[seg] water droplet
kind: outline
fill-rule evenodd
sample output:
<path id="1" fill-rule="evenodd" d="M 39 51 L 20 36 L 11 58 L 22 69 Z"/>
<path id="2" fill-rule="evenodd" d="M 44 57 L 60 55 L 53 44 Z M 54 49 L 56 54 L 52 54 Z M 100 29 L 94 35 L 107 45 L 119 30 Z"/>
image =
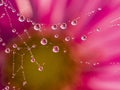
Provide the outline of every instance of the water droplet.
<path id="1" fill-rule="evenodd" d="M 52 52 L 53 51 L 54 53 L 58 53 L 59 51 L 59 46 L 53 46 Z"/>
<path id="2" fill-rule="evenodd" d="M 13 48 L 17 48 L 17 44 L 13 44 Z"/>
<path id="3" fill-rule="evenodd" d="M 12 32 L 15 33 L 16 31 L 16 29 L 12 29 Z"/>
<path id="4" fill-rule="evenodd" d="M 27 18 L 27 22 L 31 22 L 31 19 L 29 18 Z"/>
<path id="5" fill-rule="evenodd" d="M 87 37 L 88 36 L 84 35 L 81 37 L 81 41 L 82 39 L 83 41 L 87 39 Z"/>
<path id="6" fill-rule="evenodd" d="M 0 36 L 0 44 L 3 40 Z"/>
<path id="7" fill-rule="evenodd" d="M 17 16 L 20 16 L 19 12 L 18 14 L 17 12 Z"/>
<path id="8" fill-rule="evenodd" d="M 39 30 L 41 29 L 41 25 L 39 24 L 35 24 L 34 26 L 34 30 L 38 31 Z"/>
<path id="9" fill-rule="evenodd" d="M 57 38 L 60 36 L 57 34 L 55 34 L 54 37 Z"/>
<path id="10" fill-rule="evenodd" d="M 12 12 L 15 13 L 17 11 L 14 9 L 12 9 Z"/>
<path id="11" fill-rule="evenodd" d="M 57 30 L 58 26 L 56 25 L 52 25 L 51 28 L 53 30 Z"/>
<path id="12" fill-rule="evenodd" d="M 60 25 L 60 28 L 64 30 L 65 29 L 67 29 L 67 25 L 68 24 L 64 23 Z"/>
<path id="13" fill-rule="evenodd" d="M 6 85 L 5 90 L 9 90 L 9 86 L 7 86 Z"/>
<path id="14" fill-rule="evenodd" d="M 71 37 L 70 39 L 70 36 L 66 36 L 68 37 L 65 37 L 65 41 L 70 41 Z"/>
<path id="15" fill-rule="evenodd" d="M 100 28 L 97 28 L 96 31 L 99 32 L 100 30 Z"/>
<path id="16" fill-rule="evenodd" d="M 43 66 L 39 66 L 38 71 L 43 71 L 44 67 L 43 69 Z"/>
<path id="17" fill-rule="evenodd" d="M 23 85 L 24 87 L 27 83 L 27 81 L 23 81 Z"/>
<path id="18" fill-rule="evenodd" d="M 5 46 L 6 44 L 7 43 L 2 43 L 2 46 Z"/>
<path id="19" fill-rule="evenodd" d="M 0 6 L 3 6 L 4 2 L 3 0 L 0 0 Z"/>
<path id="20" fill-rule="evenodd" d="M 24 29 L 24 32 L 27 32 L 27 29 Z"/>
<path id="21" fill-rule="evenodd" d="M 37 46 L 34 44 L 33 43 L 32 48 L 35 48 Z"/>
<path id="22" fill-rule="evenodd" d="M 46 38 L 42 38 L 40 43 L 43 45 L 46 45 L 47 43 L 47 39 Z"/>
<path id="23" fill-rule="evenodd" d="M 20 22 L 24 22 L 25 21 L 25 17 L 21 15 L 21 17 L 20 15 L 18 19 Z"/>
<path id="24" fill-rule="evenodd" d="M 19 47 L 17 47 L 18 52 L 21 48 Z"/>
<path id="25" fill-rule="evenodd" d="M 98 8 L 98 11 L 101 11 L 102 9 L 103 8 Z"/>
<path id="26" fill-rule="evenodd" d="M 10 53 L 10 48 L 6 48 L 5 51 L 5 53 Z"/>
<path id="27" fill-rule="evenodd" d="M 75 24 L 76 26 L 78 22 L 76 21 L 78 20 L 73 20 L 72 22 L 71 20 L 71 25 L 75 26 Z"/>
<path id="28" fill-rule="evenodd" d="M 32 63 L 35 62 L 35 58 L 33 56 L 31 60 Z"/>

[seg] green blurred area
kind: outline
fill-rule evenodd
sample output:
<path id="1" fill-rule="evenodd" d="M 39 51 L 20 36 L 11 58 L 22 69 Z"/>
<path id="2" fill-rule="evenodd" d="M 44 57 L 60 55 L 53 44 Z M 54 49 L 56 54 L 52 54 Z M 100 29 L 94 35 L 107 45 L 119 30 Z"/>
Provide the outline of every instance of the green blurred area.
<path id="1" fill-rule="evenodd" d="M 24 90 L 59 90 L 66 85 L 71 84 L 73 79 L 74 79 L 75 66 L 75 62 L 71 59 L 69 53 L 69 49 L 65 43 L 60 41 L 56 41 L 50 38 L 47 38 L 48 42 L 48 44 L 44 46 L 40 44 L 40 42 L 41 38 L 39 38 L 36 36 L 30 40 L 26 41 L 29 46 L 32 46 L 34 43 L 36 46 L 36 48 L 32 49 L 32 52 L 35 57 L 36 60 L 41 66 L 44 62 L 44 67 L 43 71 L 38 71 L 38 66 L 34 63 L 30 62 L 31 58 L 29 51 L 27 51 L 26 46 L 23 44 L 18 45 L 23 48 L 22 50 L 18 51 L 16 49 L 16 53 L 23 54 L 21 53 L 25 53 L 23 61 L 23 65 L 25 73 L 26 81 L 29 83 L 24 86 L 22 86 L 23 78 L 21 71 L 19 71 L 14 79 L 10 79 L 12 83 L 16 85 Z M 16 71 L 19 67 L 21 62 L 21 58 L 20 56 L 16 54 L 15 57 L 15 69 Z M 52 52 L 52 49 L 54 45 L 56 46 L 58 45 L 60 49 L 59 53 L 56 53 Z M 10 68 L 9 72 L 11 72 L 12 68 L 12 63 L 10 61 L 9 65 L 8 68 Z M 64 51 L 65 50 L 68 52 L 64 53 Z M 12 59 L 12 57 L 11 56 L 10 60 L 11 61 Z M 10 76 L 9 73 L 8 75 Z"/>

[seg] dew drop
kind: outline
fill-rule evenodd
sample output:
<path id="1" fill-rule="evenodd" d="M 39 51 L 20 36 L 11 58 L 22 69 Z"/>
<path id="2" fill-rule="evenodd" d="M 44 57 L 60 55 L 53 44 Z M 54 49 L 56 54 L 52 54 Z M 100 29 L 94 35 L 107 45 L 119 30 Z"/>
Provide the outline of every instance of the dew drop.
<path id="1" fill-rule="evenodd" d="M 12 32 L 15 33 L 16 31 L 16 29 L 12 29 Z"/>
<path id="2" fill-rule="evenodd" d="M 72 22 L 71 20 L 71 25 L 75 26 L 75 24 L 76 26 L 78 22 L 76 21 L 78 20 L 73 20 Z"/>
<path id="3" fill-rule="evenodd" d="M 59 46 L 53 46 L 52 52 L 53 51 L 54 53 L 58 53 L 59 51 Z"/>
<path id="4" fill-rule="evenodd" d="M 13 46 L 13 48 L 17 48 L 17 44 L 13 44 L 12 48 Z"/>
<path id="5" fill-rule="evenodd" d="M 85 41 L 87 38 L 86 34 L 85 36 L 84 34 L 81 38 L 81 40 Z"/>
<path id="6" fill-rule="evenodd" d="M 55 34 L 54 37 L 57 38 L 60 36 L 57 34 Z"/>
<path id="7" fill-rule="evenodd" d="M 53 30 L 57 30 L 58 26 L 55 24 L 56 25 L 52 25 L 51 28 Z"/>
<path id="8" fill-rule="evenodd" d="M 20 22 L 24 22 L 25 21 L 25 17 L 22 15 L 21 16 L 20 15 L 18 19 Z"/>
<path id="9" fill-rule="evenodd" d="M 7 43 L 2 43 L 2 46 L 5 46 L 6 44 Z"/>
<path id="10" fill-rule="evenodd" d="M 0 44 L 3 40 L 0 36 Z"/>
<path id="11" fill-rule="evenodd" d="M 21 48 L 19 47 L 17 47 L 18 52 Z"/>
<path id="12" fill-rule="evenodd" d="M 7 86 L 6 85 L 5 90 L 9 90 L 9 86 Z"/>
<path id="13" fill-rule="evenodd" d="M 27 83 L 27 81 L 23 81 L 23 85 L 24 87 Z"/>
<path id="14" fill-rule="evenodd" d="M 36 45 L 34 44 L 33 43 L 32 48 L 36 48 Z"/>
<path id="15" fill-rule="evenodd" d="M 10 48 L 6 48 L 5 51 L 5 53 L 10 53 Z"/>
<path id="16" fill-rule="evenodd" d="M 41 25 L 39 24 L 35 24 L 34 26 L 34 30 L 38 31 L 39 30 L 41 29 Z"/>
<path id="17" fill-rule="evenodd" d="M 4 2 L 3 0 L 0 0 L 0 6 L 3 6 Z"/>
<path id="18" fill-rule="evenodd" d="M 12 12 L 15 13 L 17 11 L 14 9 L 12 9 Z"/>
<path id="19" fill-rule="evenodd" d="M 39 66 L 38 71 L 43 71 L 44 67 L 43 69 L 43 66 Z"/>
<path id="20" fill-rule="evenodd" d="M 66 36 L 68 37 L 65 37 L 65 41 L 70 41 L 70 36 Z"/>
<path id="21" fill-rule="evenodd" d="M 42 38 L 40 43 L 43 45 L 46 45 L 47 43 L 47 39 L 46 38 Z"/>
<path id="22" fill-rule="evenodd" d="M 98 8 L 98 11 L 101 11 L 102 9 L 103 8 Z"/>
<path id="23" fill-rule="evenodd" d="M 67 29 L 67 25 L 68 24 L 64 23 L 60 25 L 60 28 L 64 30 L 65 29 Z"/>
<path id="24" fill-rule="evenodd" d="M 31 61 L 32 63 L 35 62 L 35 58 L 32 58 Z"/>
<path id="25" fill-rule="evenodd" d="M 31 22 L 31 19 L 29 18 L 27 18 L 27 22 Z"/>
<path id="26" fill-rule="evenodd" d="M 100 32 L 100 28 L 97 28 L 96 31 L 99 32 Z"/>

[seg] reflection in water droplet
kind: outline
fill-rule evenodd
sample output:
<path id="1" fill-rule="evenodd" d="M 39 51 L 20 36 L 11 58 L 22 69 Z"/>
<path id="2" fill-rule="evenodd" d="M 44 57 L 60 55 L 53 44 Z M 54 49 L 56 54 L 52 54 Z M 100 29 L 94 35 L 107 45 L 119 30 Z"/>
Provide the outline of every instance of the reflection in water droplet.
<path id="1" fill-rule="evenodd" d="M 87 37 L 88 36 L 84 35 L 81 37 L 81 41 L 82 39 L 83 41 L 87 39 Z"/>
<path id="2" fill-rule="evenodd" d="M 68 24 L 64 23 L 60 25 L 60 28 L 64 30 L 65 29 L 67 29 L 67 25 Z"/>
<path id="3" fill-rule="evenodd" d="M 58 53 L 59 51 L 59 46 L 53 46 L 52 52 L 53 51 L 54 53 Z"/>
<path id="4" fill-rule="evenodd" d="M 21 15 L 21 17 L 20 15 L 18 19 L 20 22 L 24 22 L 25 21 L 25 17 Z"/>
<path id="5" fill-rule="evenodd" d="M 46 45 L 47 43 L 47 39 L 46 38 L 42 38 L 40 43 L 43 45 Z"/>
<path id="6" fill-rule="evenodd" d="M 75 26 L 76 24 L 77 26 L 77 20 L 73 20 L 72 22 L 71 20 L 71 25 Z"/>
<path id="7" fill-rule="evenodd" d="M 10 48 L 6 48 L 5 51 L 5 53 L 10 53 Z"/>
<path id="8" fill-rule="evenodd" d="M 35 24 L 34 26 L 34 30 L 38 31 L 39 30 L 41 29 L 41 25 L 39 24 Z"/>
<path id="9" fill-rule="evenodd" d="M 39 66 L 38 71 L 43 71 L 44 67 L 43 69 L 43 66 Z"/>
<path id="10" fill-rule="evenodd" d="M 57 30 L 58 26 L 56 25 L 52 25 L 51 28 L 53 30 Z"/>

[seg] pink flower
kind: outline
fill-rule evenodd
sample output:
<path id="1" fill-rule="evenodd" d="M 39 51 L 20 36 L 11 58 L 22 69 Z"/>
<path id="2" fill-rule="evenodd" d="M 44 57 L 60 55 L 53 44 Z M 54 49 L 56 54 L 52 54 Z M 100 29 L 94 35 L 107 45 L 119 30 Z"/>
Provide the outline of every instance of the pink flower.
<path id="1" fill-rule="evenodd" d="M 42 38 L 40 43 L 44 46 L 48 45 L 48 49 L 40 48 L 41 51 L 36 51 L 40 49 L 35 45 L 32 46 L 32 48 L 38 48 L 34 52 L 37 58 L 44 58 L 38 54 L 43 54 L 43 56 L 47 54 L 46 59 L 47 57 L 52 58 L 51 57 L 63 60 L 65 59 L 62 51 L 61 52 L 61 48 L 68 50 L 66 57 L 69 61 L 69 54 L 73 62 L 75 62 L 75 66 L 73 72 L 69 72 L 68 67 L 58 69 L 59 71 L 59 75 L 53 73 L 55 71 L 51 71 L 51 73 L 45 73 L 45 75 L 50 74 L 46 79 L 49 81 L 55 81 L 49 76 L 51 75 L 55 75 L 54 79 L 55 78 L 60 75 L 60 71 L 63 70 L 65 74 L 67 73 L 69 78 L 71 83 L 63 84 L 59 81 L 60 86 L 56 90 L 120 90 L 120 77 L 119 79 L 120 71 L 119 67 L 120 61 L 120 45 L 119 41 L 120 37 L 120 22 L 119 24 L 120 18 L 120 13 L 119 15 L 120 7 L 120 0 L 106 0 L 102 1 L 98 0 L 90 1 L 92 0 L 58 0 L 60 1 L 54 0 L 19 0 L 13 1 L 5 1 L 8 5 L 1 5 L 0 10 L 2 10 L 0 19 L 1 34 L 2 40 L 4 37 L 4 41 L 1 41 L 1 71 L 5 71 L 2 68 L 11 60 L 11 55 L 6 56 L 2 50 L 6 52 L 11 52 L 8 47 L 14 40 L 17 41 L 16 37 L 21 37 L 22 36 L 24 40 L 22 42 L 26 45 L 23 47 L 20 42 L 17 42 L 22 48 L 26 48 L 31 53 L 30 49 L 26 44 L 25 40 L 29 44 L 29 40 L 24 35 L 25 32 L 28 36 L 32 33 L 32 37 L 38 37 Z M 7 76 L 5 72 L 2 72 L 0 81 L 1 83 L 1 87 L 6 90 L 6 84 L 4 76 Z M 54 68 L 47 69 L 47 66 L 44 62 L 41 67 L 41 64 L 38 69 L 40 71 L 44 71 L 44 67 L 48 70 L 53 70 L 59 67 L 59 64 L 53 65 L 50 67 L 55 66 Z M 38 89 L 39 81 L 37 81 L 31 84 L 31 86 L 35 86 L 35 90 L 40 90 Z M 11 4 L 15 7 L 16 12 L 13 13 L 9 10 L 5 8 L 12 7 Z M 28 75 L 28 79 L 33 76 L 34 76 L 36 72 L 31 73 L 34 75 L 30 75 L 28 69 L 25 69 L 28 73 L 21 71 Z M 17 88 L 21 86 L 16 82 L 21 82 L 16 79 L 13 81 L 10 79 L 17 87 Z M 52 49 L 55 55 L 59 55 L 61 56 L 54 56 L 49 51 L 49 48 L 51 48 L 51 45 L 54 45 Z M 18 35 L 15 35 L 10 31 L 14 29 L 19 32 L 19 34 L 15 32 Z M 23 70 L 23 66 L 28 65 L 25 68 L 31 67 L 29 63 L 19 67 Z M 31 19 L 32 21 L 31 23 L 24 21 L 24 18 Z M 31 58 L 32 63 L 36 62 L 37 63 L 35 58 L 31 54 L 32 60 Z M 49 86 L 45 81 L 45 80 L 41 79 L 41 83 Z M 34 29 L 41 32 L 35 33 L 31 31 Z M 23 83 L 23 87 L 27 84 L 26 79 Z M 16 16 L 18 11 L 20 12 L 21 16 Z M 67 77 L 63 75 L 62 79 L 65 78 L 65 82 Z M 32 42 L 39 39 L 33 38 Z M 20 51 L 20 57 L 24 56 Z M 52 84 L 50 84 L 52 89 L 55 90 L 56 87 L 52 88 Z M 24 28 L 29 30 L 23 32 Z M 7 45 L 4 47 L 4 43 L 5 41 Z M 64 66 L 63 62 L 58 62 Z M 4 59 L 8 59 L 9 61 L 4 61 Z M 56 25 L 53 30 L 52 26 Z M 12 88 L 11 84 L 7 84 Z M 23 21 L 18 20 L 22 18 Z M 56 85 L 57 79 L 54 84 Z M 23 52 L 27 52 L 24 49 Z M 20 59 L 17 56 L 16 59 Z M 5 66 L 8 68 L 11 66 Z M 23 88 L 26 90 L 29 88 Z M 66 52 L 64 49 L 64 54 Z M 19 61 L 15 63 L 20 63 Z M 64 71 L 65 68 L 67 71 Z M 42 78 L 43 76 L 42 75 L 40 74 Z M 47 87 L 46 85 L 46 89 L 48 90 Z M 60 34 L 60 38 L 58 38 Z M 59 54 L 59 50 L 61 53 Z M 51 56 L 49 57 L 49 53 Z M 48 42 L 51 41 L 51 43 Z M 4 14 L 5 11 L 5 16 Z M 6 35 L 7 32 L 7 37 Z M 53 37 L 54 34 L 54 39 Z M 10 72 L 13 70 L 9 71 Z M 72 79 L 71 78 L 72 75 Z"/>

